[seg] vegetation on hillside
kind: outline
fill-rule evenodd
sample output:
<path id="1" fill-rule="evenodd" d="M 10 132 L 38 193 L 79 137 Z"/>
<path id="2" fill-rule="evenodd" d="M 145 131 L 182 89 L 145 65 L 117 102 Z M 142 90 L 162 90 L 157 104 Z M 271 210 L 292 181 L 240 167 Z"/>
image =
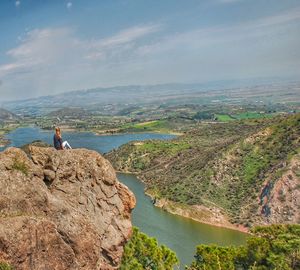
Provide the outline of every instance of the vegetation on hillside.
<path id="1" fill-rule="evenodd" d="M 140 232 L 137 228 L 133 228 L 133 234 L 130 241 L 126 245 L 124 249 L 124 253 L 122 259 L 120 270 L 141 270 L 145 269 L 152 270 L 172 270 L 179 262 L 177 258 L 175 253 L 165 246 L 164 245 L 160 246 L 155 238 L 150 238 L 145 234 Z"/>
<path id="2" fill-rule="evenodd" d="M 225 123 L 205 124 L 198 125 L 191 131 L 171 141 L 162 141 L 134 142 L 123 146 L 107 155 L 117 169 L 138 173 L 145 183 L 149 193 L 154 194 L 158 198 L 163 197 L 172 201 L 190 205 L 201 204 L 208 206 L 214 205 L 224 210 L 228 215 L 233 223 L 239 223 L 249 226 L 254 222 L 254 217 L 257 213 L 264 183 L 268 179 L 270 189 L 285 171 L 292 157 L 296 157 L 300 146 L 300 114 L 278 117 L 270 119 L 261 119 L 237 121 Z M 268 215 L 270 210 L 266 207 L 263 214 Z"/>
<path id="3" fill-rule="evenodd" d="M 274 225 L 266 227 L 257 227 L 252 230 L 253 235 L 249 237 L 245 246 L 237 247 L 222 247 L 214 245 L 198 245 L 195 260 L 186 270 L 293 270 L 300 269 L 300 225 Z"/>

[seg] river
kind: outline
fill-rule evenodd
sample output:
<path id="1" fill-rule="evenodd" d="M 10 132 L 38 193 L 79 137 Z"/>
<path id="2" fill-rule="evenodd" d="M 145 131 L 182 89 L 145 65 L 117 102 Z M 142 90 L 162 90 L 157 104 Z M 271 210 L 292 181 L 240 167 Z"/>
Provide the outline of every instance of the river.
<path id="1" fill-rule="evenodd" d="M 136 207 L 133 211 L 132 218 L 133 225 L 138 227 L 143 232 L 157 239 L 160 244 L 164 244 L 176 252 L 180 260 L 181 264 L 180 269 L 184 269 L 184 265 L 190 264 L 193 259 L 197 245 L 213 243 L 221 245 L 240 245 L 245 243 L 246 234 L 236 231 L 199 223 L 189 219 L 170 214 L 154 206 L 148 197 L 144 195 L 144 185 L 134 175 L 126 174 L 118 174 L 118 179 L 129 187 L 135 194 L 137 201 Z M 167 140 L 175 137 L 172 135 L 151 133 L 129 134 L 98 136 L 89 132 L 65 132 L 63 137 L 74 147 L 78 148 L 83 147 L 89 149 L 95 150 L 101 153 L 105 153 L 120 146 L 121 145 L 134 140 L 161 139 Z M 18 147 L 36 140 L 42 140 L 51 144 L 53 135 L 52 132 L 42 130 L 35 127 L 26 127 L 24 128 L 19 128 L 7 134 L 6 138 L 12 142 L 9 146 L 14 146 Z"/>

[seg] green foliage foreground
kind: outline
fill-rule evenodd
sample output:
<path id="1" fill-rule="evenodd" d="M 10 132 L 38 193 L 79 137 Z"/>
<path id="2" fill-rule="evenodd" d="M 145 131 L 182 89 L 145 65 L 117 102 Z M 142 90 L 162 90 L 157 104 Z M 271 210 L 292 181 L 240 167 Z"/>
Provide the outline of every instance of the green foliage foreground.
<path id="1" fill-rule="evenodd" d="M 130 241 L 125 245 L 124 252 L 120 269 L 123 270 L 141 270 L 145 269 L 150 270 L 172 270 L 177 263 L 178 265 L 178 260 L 174 252 L 169 249 L 165 246 L 159 246 L 156 239 L 148 237 L 146 234 L 139 232 L 138 228 L 133 228 L 133 234 Z"/>
<path id="2" fill-rule="evenodd" d="M 214 245 L 198 245 L 195 260 L 187 270 L 293 270 L 300 269 L 300 225 L 273 225 L 266 227 L 257 227 L 252 230 L 253 235 L 248 238 L 246 246 L 236 247 L 221 247 Z"/>
<path id="3" fill-rule="evenodd" d="M 8 263 L 4 262 L 1 262 L 0 260 L 0 270 L 13 270 L 13 269 Z"/>

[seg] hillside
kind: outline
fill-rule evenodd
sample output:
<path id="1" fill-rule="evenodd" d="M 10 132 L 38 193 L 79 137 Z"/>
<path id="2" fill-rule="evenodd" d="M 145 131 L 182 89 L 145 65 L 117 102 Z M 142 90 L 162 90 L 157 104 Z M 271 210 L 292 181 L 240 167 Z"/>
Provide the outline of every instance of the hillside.
<path id="1" fill-rule="evenodd" d="M 19 125 L 21 118 L 16 115 L 5 109 L 1 108 L 0 109 L 0 149 L 8 144 L 9 144 L 9 139 L 8 141 L 5 137 L 5 134 Z"/>
<path id="2" fill-rule="evenodd" d="M 124 184 L 119 183 L 114 170 L 109 162 L 96 152 L 82 149 L 63 151 L 57 151 L 53 148 L 30 146 L 26 145 L 26 152 L 16 148 L 9 148 L 0 154 L 0 269 L 12 269 L 16 270 L 33 269 L 82 270 L 101 269 L 113 270 L 119 268 L 124 248 L 132 233 L 131 218 L 131 212 L 135 204 L 135 197 Z M 13 268 L 8 267 L 9 263 Z"/>
<path id="3" fill-rule="evenodd" d="M 0 122 L 15 121 L 19 120 L 19 117 L 11 112 L 5 109 L 1 108 L 0 109 Z"/>
<path id="4" fill-rule="evenodd" d="M 286 223 L 299 223 L 300 191 L 300 155 L 299 151 L 300 143 L 300 114 L 284 117 L 278 117 L 271 120 L 240 121 L 235 123 L 211 124 L 203 124 L 183 136 L 168 142 L 159 141 L 137 142 L 125 145 L 107 155 L 117 170 L 137 173 L 140 178 L 146 183 L 146 192 L 152 196 L 156 204 L 172 212 L 186 216 L 205 222 L 228 226 L 231 223 L 248 227 L 257 224 Z"/>
<path id="5" fill-rule="evenodd" d="M 79 119 L 83 117 L 87 117 L 90 116 L 90 113 L 89 113 L 84 109 L 77 107 L 67 107 L 65 108 L 61 108 L 61 109 L 50 112 L 50 113 L 46 115 L 50 117 L 68 118 L 73 118 Z"/>

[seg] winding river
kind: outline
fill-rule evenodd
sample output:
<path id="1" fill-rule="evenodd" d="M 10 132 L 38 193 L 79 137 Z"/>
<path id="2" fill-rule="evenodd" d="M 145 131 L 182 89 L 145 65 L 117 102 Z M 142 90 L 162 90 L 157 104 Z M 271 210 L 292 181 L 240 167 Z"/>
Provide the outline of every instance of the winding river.
<path id="1" fill-rule="evenodd" d="M 240 245 L 245 243 L 246 234 L 232 230 L 199 223 L 189 219 L 170 214 L 154 206 L 148 197 L 144 195 L 144 185 L 134 175 L 126 174 L 118 174 L 119 180 L 128 186 L 134 193 L 137 200 L 137 204 L 132 216 L 133 225 L 139 227 L 141 231 L 153 237 L 157 238 L 160 244 L 165 244 L 177 253 L 181 263 L 180 269 L 184 269 L 184 265 L 191 263 L 197 245 L 213 243 L 221 245 Z M 95 150 L 101 153 L 105 153 L 130 141 L 136 140 L 159 139 L 170 139 L 174 137 L 173 135 L 149 133 L 113 135 L 107 136 L 98 136 L 92 133 L 86 132 L 67 132 L 63 134 L 65 139 L 68 140 L 71 145 L 77 148 L 83 147 L 89 149 Z M 52 132 L 42 130 L 35 127 L 27 127 L 23 128 L 18 128 L 5 136 L 12 142 L 9 146 L 14 146 L 18 147 L 36 140 L 42 140 L 52 144 Z"/>

